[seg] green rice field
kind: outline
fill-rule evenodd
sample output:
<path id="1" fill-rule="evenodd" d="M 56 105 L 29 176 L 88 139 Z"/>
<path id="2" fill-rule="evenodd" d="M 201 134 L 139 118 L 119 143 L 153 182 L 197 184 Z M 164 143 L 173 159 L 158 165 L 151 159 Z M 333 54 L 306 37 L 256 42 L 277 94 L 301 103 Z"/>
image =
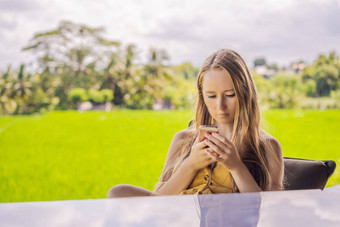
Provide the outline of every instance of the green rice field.
<path id="1" fill-rule="evenodd" d="M 193 113 L 189 111 L 148 111 L 118 110 L 111 112 L 90 112 L 80 113 L 75 111 L 51 112 L 44 115 L 18 116 L 0 116 L 0 202 L 11 202 L 34 201 L 88 199 L 105 198 L 109 188 L 117 184 L 133 184 L 152 190 L 160 175 L 172 137 L 178 131 L 185 128 L 193 117 Z M 339 138 L 340 120 L 340 110 L 314 111 L 286 110 L 268 110 L 262 113 L 264 128 L 281 142 L 283 156 L 322 160 L 330 159 L 336 161 L 338 166 L 334 174 L 328 182 L 327 187 L 340 184 L 340 142 Z"/>

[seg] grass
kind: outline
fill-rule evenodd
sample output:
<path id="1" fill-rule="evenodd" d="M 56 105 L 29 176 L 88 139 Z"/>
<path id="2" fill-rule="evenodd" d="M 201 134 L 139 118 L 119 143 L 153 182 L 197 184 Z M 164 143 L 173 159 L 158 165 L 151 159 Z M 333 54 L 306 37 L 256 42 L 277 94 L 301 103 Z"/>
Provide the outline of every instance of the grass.
<path id="1" fill-rule="evenodd" d="M 193 117 L 193 113 L 188 111 L 136 111 L 122 110 L 108 113 L 100 112 L 92 112 L 80 113 L 72 111 L 62 112 L 51 112 L 45 115 L 25 116 L 6 116 L 0 117 L 0 202 L 37 201 L 100 198 L 106 197 L 107 189 L 116 184 L 133 184 L 152 190 L 160 175 L 172 137 L 178 131 L 186 127 L 188 123 Z M 264 128 L 281 142 L 284 156 L 314 159 L 333 159 L 339 165 L 340 161 L 338 151 L 340 144 L 339 140 L 340 110 L 315 111 L 271 110 L 264 112 L 263 117 L 265 121 Z M 339 166 L 327 185 L 332 186 L 340 183 Z"/>

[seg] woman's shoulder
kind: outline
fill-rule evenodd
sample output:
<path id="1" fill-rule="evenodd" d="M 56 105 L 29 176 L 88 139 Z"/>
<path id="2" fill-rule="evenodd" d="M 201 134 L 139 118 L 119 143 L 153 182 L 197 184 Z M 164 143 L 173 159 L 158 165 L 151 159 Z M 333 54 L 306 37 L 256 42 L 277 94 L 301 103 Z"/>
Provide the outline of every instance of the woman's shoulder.
<path id="1" fill-rule="evenodd" d="M 261 136 L 262 138 L 262 142 L 269 152 L 269 153 L 273 153 L 277 155 L 282 156 L 282 151 L 280 142 L 274 137 L 266 132 L 263 132 Z"/>
<path id="2" fill-rule="evenodd" d="M 183 129 L 185 130 L 182 130 L 178 132 L 174 135 L 173 140 L 177 140 L 179 141 L 188 139 L 193 133 L 193 131 L 188 129 Z"/>
<path id="3" fill-rule="evenodd" d="M 183 146 L 187 143 L 188 143 L 189 139 L 193 138 L 192 135 L 193 135 L 193 131 L 191 130 L 185 129 L 176 133 L 173 138 L 169 149 L 169 155 L 172 156 L 177 156 Z"/>
<path id="4" fill-rule="evenodd" d="M 270 186 L 269 185 L 269 190 L 282 190 L 283 186 L 282 187 L 282 183 L 284 172 L 284 164 L 281 146 L 278 140 L 272 136 L 267 133 L 261 135 L 262 143 L 264 143 L 265 151 L 265 155 L 267 160 L 269 172 L 271 176 L 272 182 Z"/>

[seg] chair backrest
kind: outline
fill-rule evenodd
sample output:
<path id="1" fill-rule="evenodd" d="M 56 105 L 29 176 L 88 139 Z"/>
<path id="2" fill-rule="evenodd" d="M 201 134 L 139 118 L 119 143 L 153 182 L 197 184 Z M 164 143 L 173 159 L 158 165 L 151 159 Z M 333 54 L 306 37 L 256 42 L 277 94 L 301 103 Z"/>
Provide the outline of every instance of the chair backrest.
<path id="1" fill-rule="evenodd" d="M 325 186 L 329 178 L 333 173 L 337 164 L 333 160 L 321 161 L 293 158 L 284 157 L 284 180 L 283 185 L 285 190 L 311 189 L 324 189 Z"/>

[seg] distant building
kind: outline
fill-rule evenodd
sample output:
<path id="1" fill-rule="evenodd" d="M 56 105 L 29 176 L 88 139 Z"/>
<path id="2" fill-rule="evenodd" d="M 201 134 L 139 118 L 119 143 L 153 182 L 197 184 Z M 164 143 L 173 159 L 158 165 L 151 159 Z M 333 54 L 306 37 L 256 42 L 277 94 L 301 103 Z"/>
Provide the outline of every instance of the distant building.
<path id="1" fill-rule="evenodd" d="M 306 63 L 301 60 L 300 61 L 294 62 L 291 63 L 288 68 L 283 68 L 283 72 L 286 74 L 298 74 L 302 73 L 303 69 L 307 66 Z"/>
<path id="2" fill-rule="evenodd" d="M 95 104 L 94 104 L 90 102 L 86 101 L 87 102 L 82 102 L 78 104 L 77 103 L 77 108 L 79 112 L 81 112 L 93 110 L 103 110 L 107 112 L 111 111 L 112 110 L 112 106 L 110 102 Z"/>
<path id="3" fill-rule="evenodd" d="M 280 73 L 287 74 L 300 74 L 306 66 L 305 62 L 301 60 L 291 63 L 289 67 L 279 69 L 279 67 L 275 64 L 273 64 L 269 65 L 264 58 L 259 58 L 254 61 L 254 70 L 256 74 L 261 75 L 266 79 L 268 79 L 276 75 L 280 70 Z"/>
<path id="4" fill-rule="evenodd" d="M 170 103 L 172 102 L 158 101 L 157 101 L 153 104 L 152 109 L 155 110 L 169 110 L 174 109 L 174 106 Z"/>
<path id="5" fill-rule="evenodd" d="M 302 61 L 297 61 L 299 62 L 295 62 L 291 63 L 291 69 L 296 73 L 301 73 L 306 66 L 306 64 Z"/>
<path id="6" fill-rule="evenodd" d="M 277 70 L 269 67 L 266 65 L 257 65 L 257 67 L 256 65 L 254 69 L 256 73 L 257 74 L 261 75 L 265 78 L 268 79 L 273 76 L 277 73 Z"/>

